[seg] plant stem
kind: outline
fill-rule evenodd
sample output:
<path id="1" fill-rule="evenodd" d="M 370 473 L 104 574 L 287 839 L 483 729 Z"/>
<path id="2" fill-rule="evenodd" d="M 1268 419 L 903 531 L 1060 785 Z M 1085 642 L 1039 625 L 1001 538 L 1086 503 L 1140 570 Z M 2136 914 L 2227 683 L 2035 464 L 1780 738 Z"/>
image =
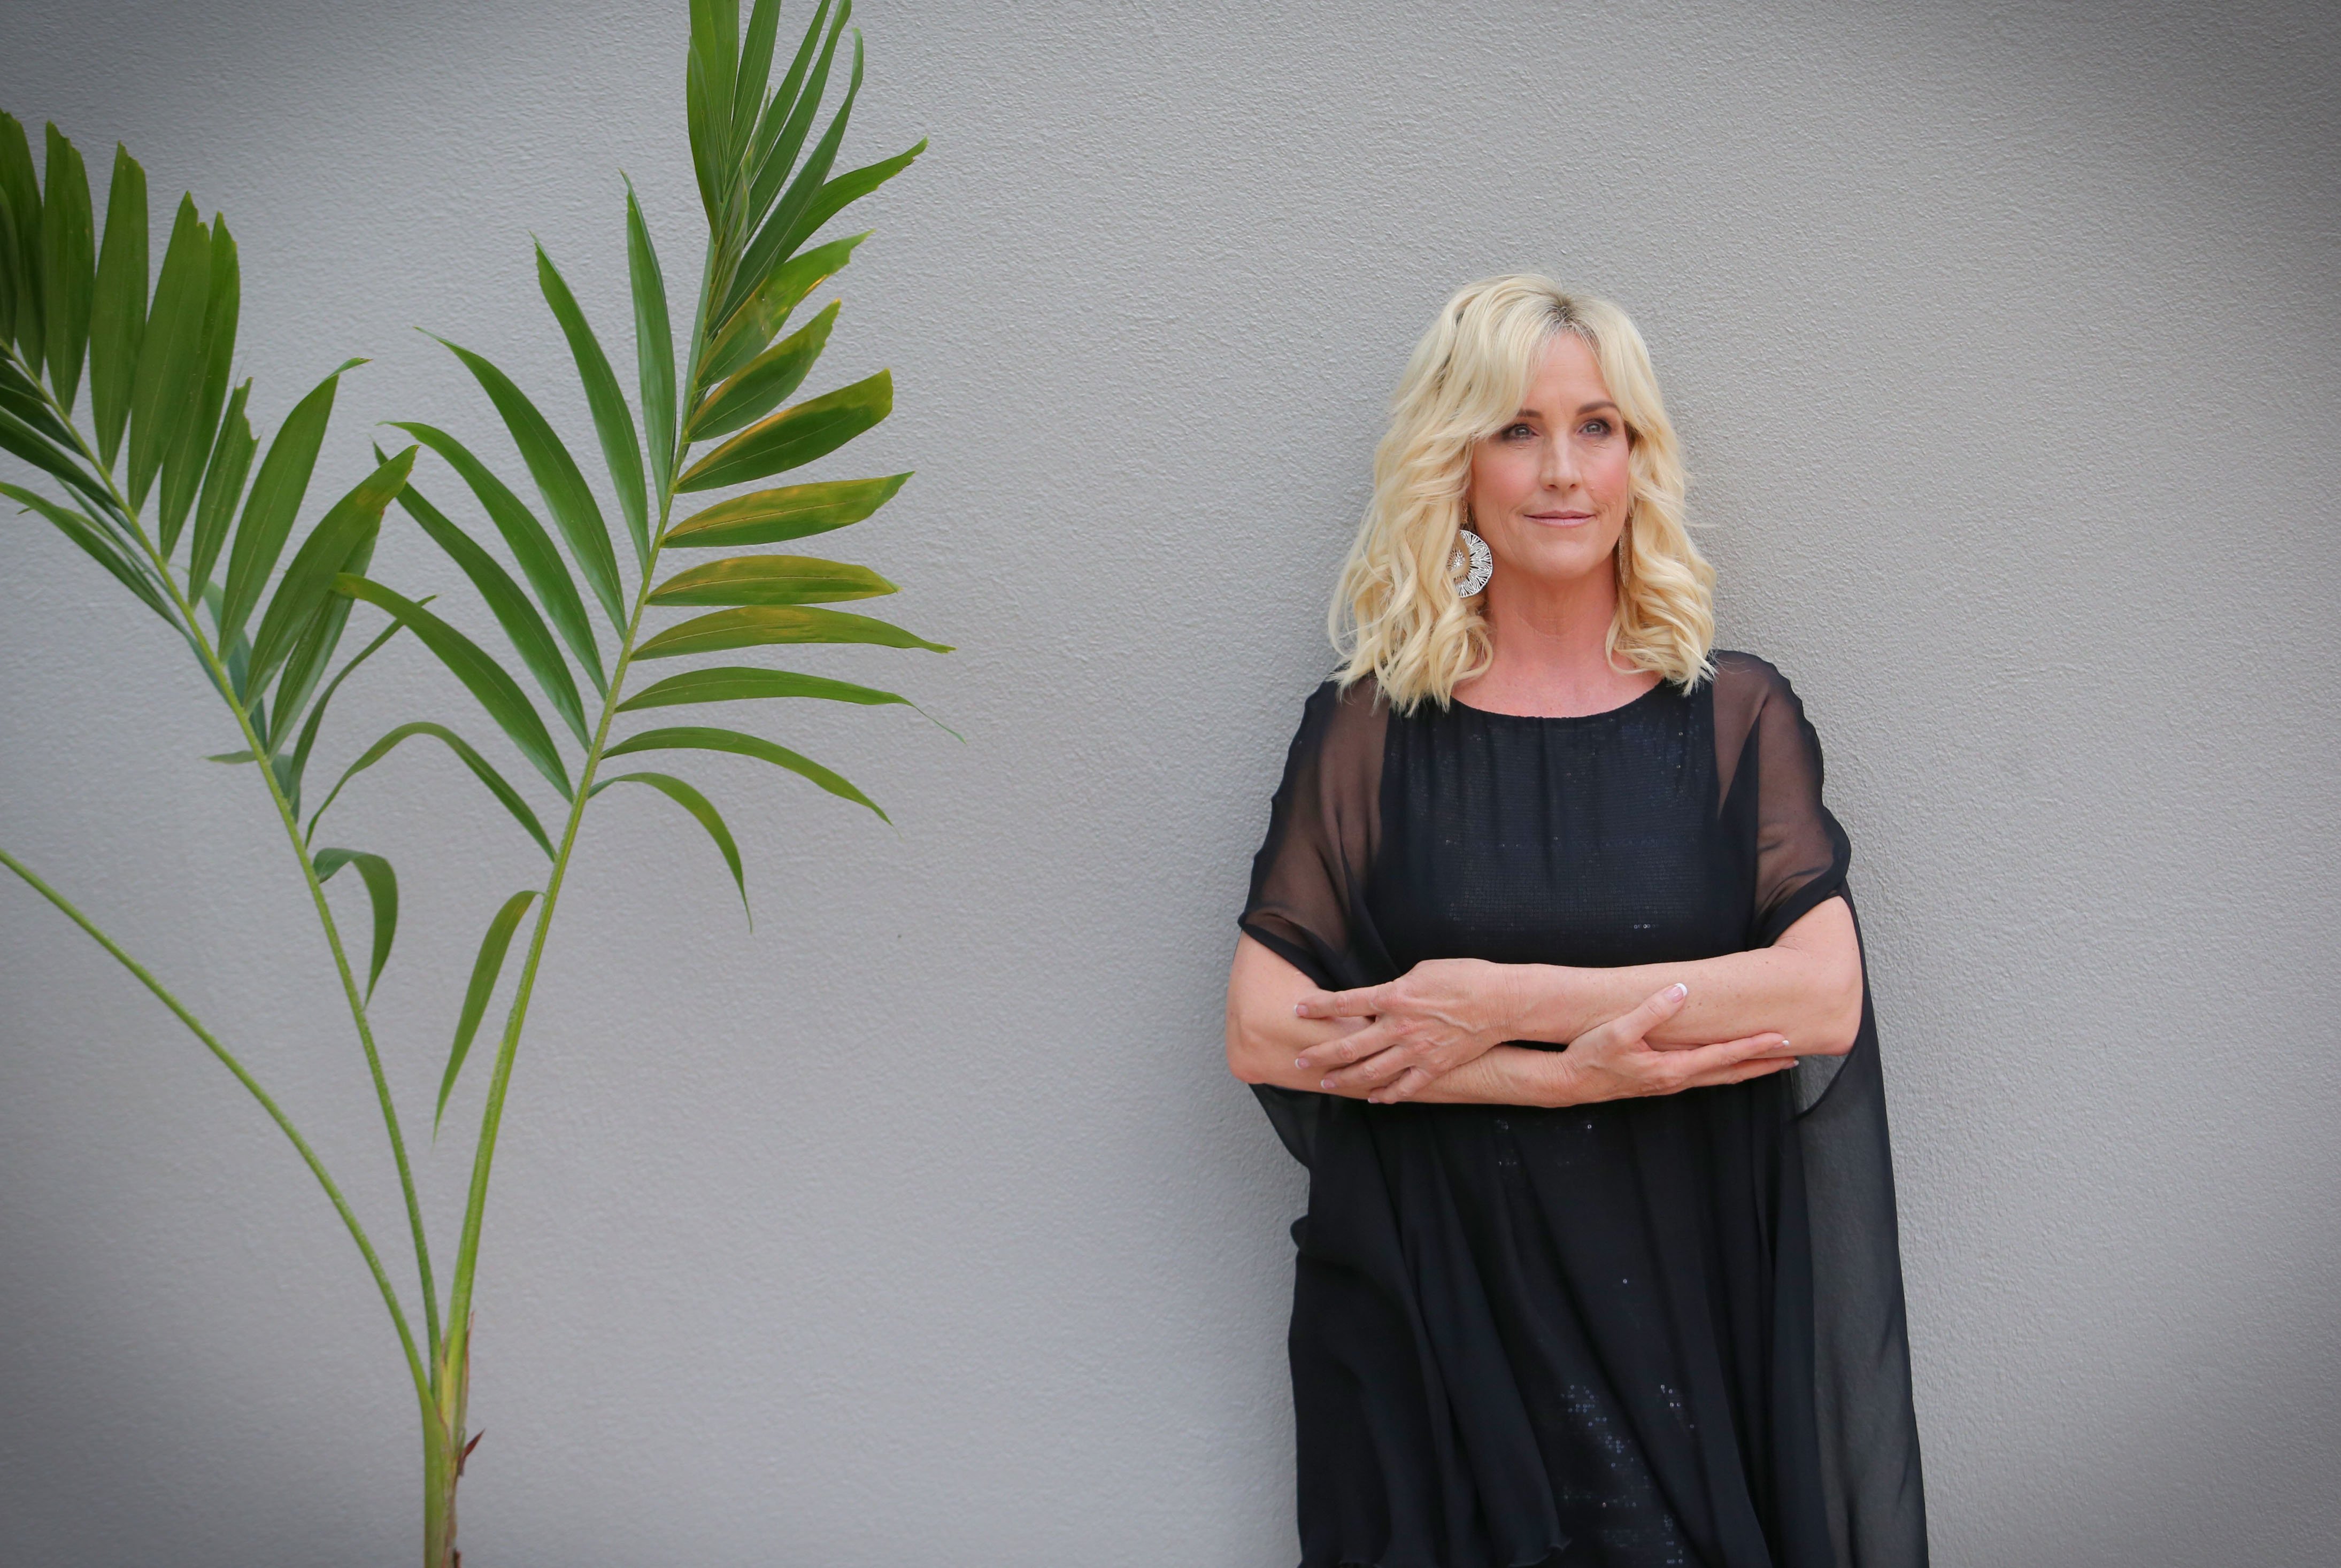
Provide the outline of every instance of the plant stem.
<path id="1" fill-rule="evenodd" d="M 5 849 L 0 848 L 0 862 L 55 905 L 155 995 L 238 1080 L 291 1142 L 336 1210 L 368 1266 L 399 1335 L 418 1394 L 427 1404 L 430 1397 L 429 1379 L 401 1305 L 371 1240 L 314 1150 L 258 1081 L 167 988 L 60 893 Z"/>
<path id="2" fill-rule="evenodd" d="M 425 1227 L 402 1129 L 371 1027 L 364 1001 L 290 801 L 284 792 L 244 702 L 237 697 L 223 660 L 204 631 L 199 617 L 113 477 L 42 380 L 31 374 L 11 350 L 10 354 L 72 437 L 88 465 L 102 481 L 184 619 L 188 638 L 236 720 L 290 841 L 334 958 L 369 1069 L 393 1152 L 408 1216 L 424 1305 L 427 1342 L 433 1368 L 437 1364 L 441 1330 Z"/>
<path id="3" fill-rule="evenodd" d="M 467 1332 L 486 1196 L 505 1097 L 536 977 L 575 840 L 621 698 L 656 573 L 655 565 L 672 506 L 675 482 L 690 443 L 683 432 L 710 326 L 704 318 L 714 297 L 710 288 L 717 261 L 717 244 L 711 239 L 683 383 L 678 388 L 675 446 L 658 500 L 657 523 L 591 745 L 588 749 L 502 1037 L 475 1146 L 473 1168 L 455 1261 L 447 1319 L 450 1333 Z"/>
<path id="4" fill-rule="evenodd" d="M 457 1333 L 469 1319 L 479 1241 L 491 1170 L 508 1085 L 553 915 L 602 756 L 607 741 L 648 600 L 659 547 L 653 540 L 593 736 L 589 747 L 533 930 L 531 940 L 501 1038 L 478 1136 L 463 1228 L 459 1238 L 447 1315 L 449 1333 Z M 662 504 L 660 526 L 663 529 L 666 510 Z"/>

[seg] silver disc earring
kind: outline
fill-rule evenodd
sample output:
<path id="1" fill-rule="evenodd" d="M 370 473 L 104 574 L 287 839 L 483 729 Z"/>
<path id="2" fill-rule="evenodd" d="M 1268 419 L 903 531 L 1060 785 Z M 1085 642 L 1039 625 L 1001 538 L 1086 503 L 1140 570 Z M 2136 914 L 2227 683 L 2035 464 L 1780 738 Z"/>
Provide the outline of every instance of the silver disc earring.
<path id="1" fill-rule="evenodd" d="M 1459 545 L 1449 556 L 1448 567 L 1459 597 L 1468 598 L 1480 593 L 1492 576 L 1492 555 L 1484 540 L 1469 528 L 1459 529 Z"/>

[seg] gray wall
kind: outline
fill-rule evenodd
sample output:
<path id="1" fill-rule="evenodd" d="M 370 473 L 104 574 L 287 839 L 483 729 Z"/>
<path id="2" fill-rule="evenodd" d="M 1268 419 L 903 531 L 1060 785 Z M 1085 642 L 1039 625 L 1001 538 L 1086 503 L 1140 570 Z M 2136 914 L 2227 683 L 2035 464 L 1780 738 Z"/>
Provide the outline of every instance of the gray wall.
<path id="1" fill-rule="evenodd" d="M 961 653 L 838 652 L 820 668 L 908 688 L 968 741 L 898 711 L 789 714 L 787 737 L 870 788 L 901 829 L 747 765 L 704 769 L 742 838 L 759 907 L 752 934 L 696 829 L 647 793 L 593 819 L 521 1070 L 488 1232 L 463 1542 L 479 1564 L 1285 1564 L 1294 1558 L 1281 1334 L 1299 1176 L 1219 1059 L 1220 988 L 1249 858 L 1300 699 L 1327 668 L 1320 607 L 1364 491 L 1380 402 L 1429 312 L 1466 278 L 1535 265 L 1620 299 L 1645 327 L 1688 442 L 1729 644 L 1766 652 L 1797 680 L 1830 751 L 1832 801 L 1852 831 L 1888 1067 L 1936 1545 L 1946 1565 L 2326 1563 L 2341 1530 L 2335 781 L 2341 13 L 2320 4 L 990 6 L 868 0 L 872 77 L 850 151 L 934 150 L 880 198 L 827 372 L 894 368 L 901 412 L 855 462 L 921 473 L 852 549 L 907 586 L 899 615 Z M 233 1084 L 91 945 L 13 881 L 0 903 L 0 1556 L 25 1563 L 284 1565 L 408 1560 L 415 1533 L 411 1399 L 364 1274 L 293 1158 Z M 694 210 L 681 126 L 682 4 L 78 4 L 0 13 L 0 104 L 144 158 L 155 189 L 226 210 L 244 247 L 247 358 L 264 419 L 353 352 L 328 479 L 354 477 L 374 419 L 427 416 L 489 439 L 487 412 L 416 324 L 497 355 L 583 437 L 527 248 L 541 234 L 609 334 L 621 332 L 620 166 L 643 188 L 673 271 L 688 272 Z M 195 760 L 233 742 L 179 650 L 61 541 L 18 520 L 0 610 L 0 841 L 49 870 L 241 1047 L 314 1131 L 394 1253 L 399 1227 L 361 1068 L 280 843 L 244 777 Z M 479 925 L 542 865 L 443 755 L 403 751 L 349 799 L 332 837 L 397 857 L 408 907 L 379 1009 L 399 1092 L 423 1116 Z M 409 716 L 483 722 L 411 650 L 348 699 L 334 754 Z M 412 531 L 393 528 L 377 575 L 421 590 L 459 586 Z M 436 1222 L 453 1230 L 463 1166 L 456 1136 L 423 1161 Z"/>

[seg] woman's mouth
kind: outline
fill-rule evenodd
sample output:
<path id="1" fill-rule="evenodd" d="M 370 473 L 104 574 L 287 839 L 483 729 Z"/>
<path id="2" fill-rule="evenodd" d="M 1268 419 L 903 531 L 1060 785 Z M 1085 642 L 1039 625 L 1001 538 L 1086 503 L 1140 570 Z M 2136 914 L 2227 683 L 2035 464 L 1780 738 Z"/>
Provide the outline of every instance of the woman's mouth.
<path id="1" fill-rule="evenodd" d="M 1565 510 L 1525 514 L 1529 521 L 1549 526 L 1563 527 L 1576 526 L 1592 521 L 1592 513 L 1579 511 Z"/>

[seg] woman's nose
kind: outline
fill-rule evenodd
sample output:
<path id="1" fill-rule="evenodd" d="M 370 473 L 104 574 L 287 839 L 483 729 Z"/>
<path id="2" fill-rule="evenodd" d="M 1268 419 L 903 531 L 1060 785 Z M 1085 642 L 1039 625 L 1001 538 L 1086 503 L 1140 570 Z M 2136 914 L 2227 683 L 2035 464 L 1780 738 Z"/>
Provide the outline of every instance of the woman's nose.
<path id="1" fill-rule="evenodd" d="M 1539 478 L 1543 483 L 1551 488 L 1567 489 L 1576 481 L 1576 467 L 1570 444 L 1565 436 L 1556 435 L 1544 442 Z"/>

